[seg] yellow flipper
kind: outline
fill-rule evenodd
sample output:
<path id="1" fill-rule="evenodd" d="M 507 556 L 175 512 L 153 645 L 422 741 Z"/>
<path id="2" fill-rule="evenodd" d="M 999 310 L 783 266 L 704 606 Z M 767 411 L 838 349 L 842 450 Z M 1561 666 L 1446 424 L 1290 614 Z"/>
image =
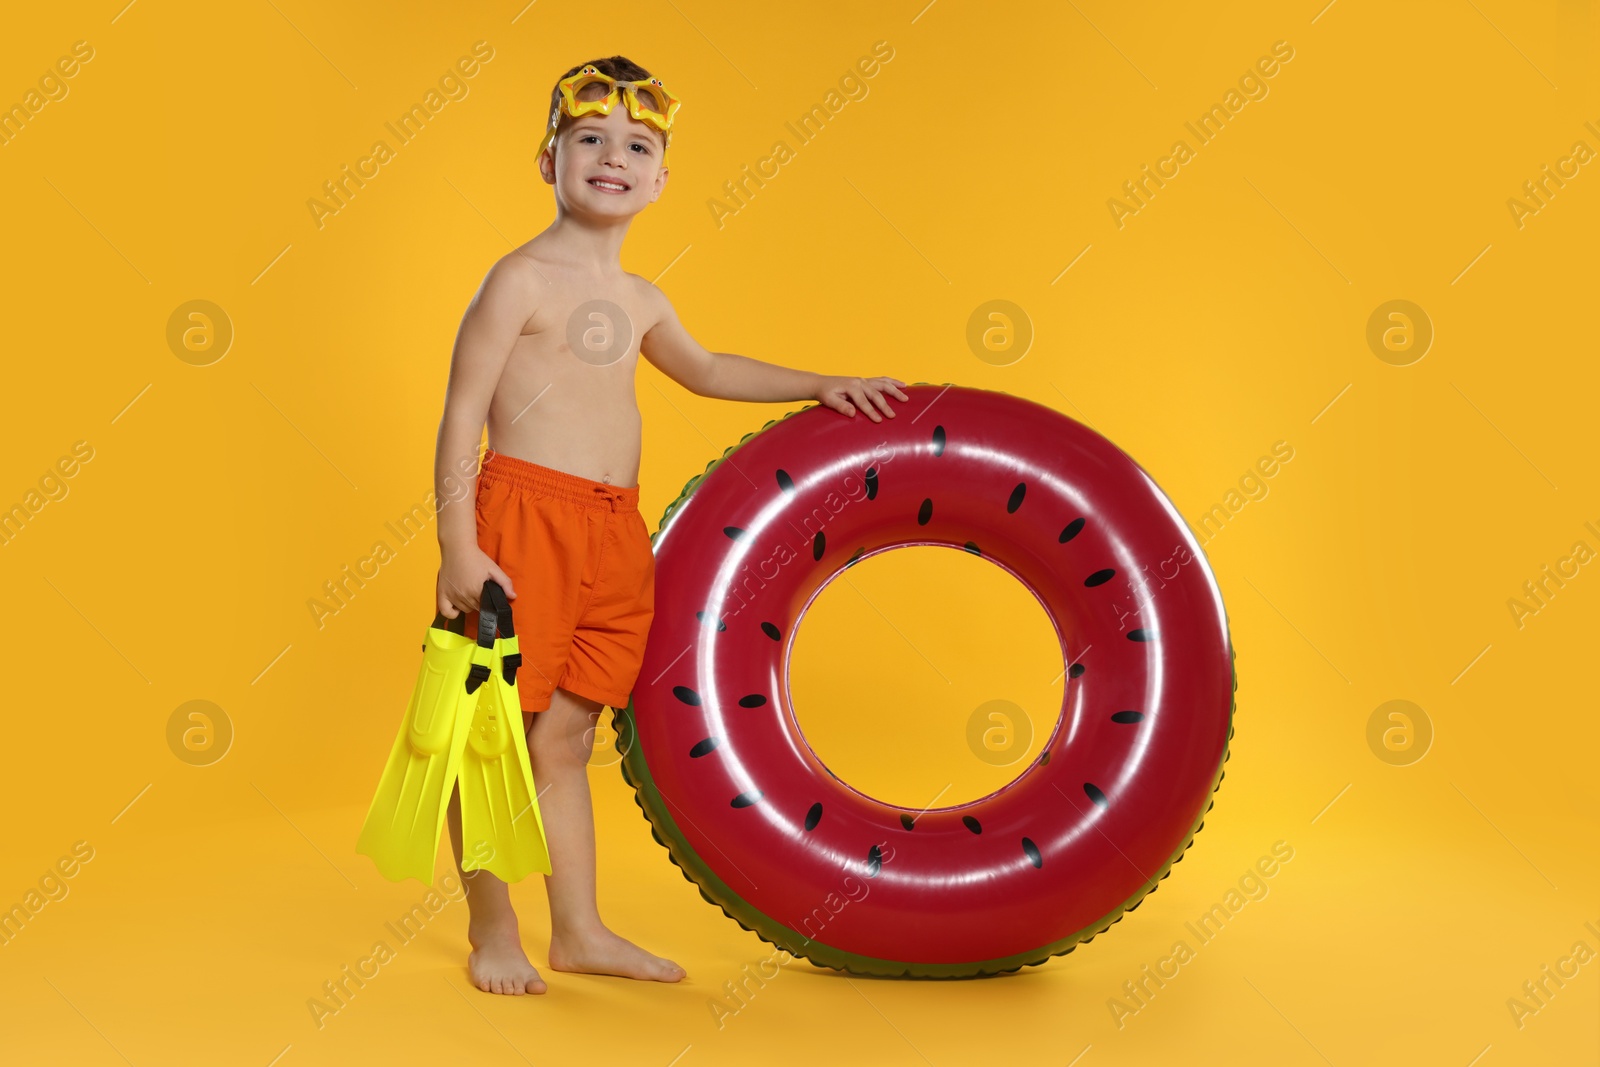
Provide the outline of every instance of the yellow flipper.
<path id="1" fill-rule="evenodd" d="M 480 697 L 493 687 L 485 682 L 467 693 L 468 678 L 475 664 L 493 672 L 498 666 L 493 648 L 484 648 L 477 641 L 444 628 L 440 618 L 426 631 L 423 662 L 403 721 L 358 840 L 357 851 L 371 857 L 385 878 L 398 881 L 410 876 L 430 885 L 451 791 L 456 781 L 473 716 Z"/>
<path id="2" fill-rule="evenodd" d="M 518 654 L 515 635 L 497 640 L 493 676 L 483 688 L 484 697 L 477 705 L 459 771 L 463 837 L 462 870 L 486 869 L 505 882 L 519 881 L 532 872 L 551 873 L 551 865 L 524 735 L 519 695 L 514 683 L 514 670 L 505 670 L 505 659 Z"/>

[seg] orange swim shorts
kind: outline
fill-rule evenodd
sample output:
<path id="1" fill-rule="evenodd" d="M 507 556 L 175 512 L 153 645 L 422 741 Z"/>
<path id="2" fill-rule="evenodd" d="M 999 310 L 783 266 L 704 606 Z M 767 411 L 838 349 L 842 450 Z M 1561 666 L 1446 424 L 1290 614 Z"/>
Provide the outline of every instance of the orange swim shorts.
<path id="1" fill-rule="evenodd" d="M 488 450 L 478 477 L 475 505 L 479 547 L 508 574 L 517 596 L 511 603 L 523 662 L 516 678 L 523 712 L 547 711 L 556 687 L 614 708 L 626 707 L 640 670 L 654 611 L 654 558 L 648 530 L 638 508 L 639 486 L 617 487 Z M 477 612 L 469 612 L 465 633 L 476 634 Z"/>

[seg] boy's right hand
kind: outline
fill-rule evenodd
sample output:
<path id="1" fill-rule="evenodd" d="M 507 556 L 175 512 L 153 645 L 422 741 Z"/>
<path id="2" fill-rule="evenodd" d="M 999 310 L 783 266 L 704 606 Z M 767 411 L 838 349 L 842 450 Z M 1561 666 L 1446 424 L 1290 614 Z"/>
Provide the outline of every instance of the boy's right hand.
<path id="1" fill-rule="evenodd" d="M 508 576 L 485 552 L 475 547 L 443 555 L 437 583 L 437 610 L 448 619 L 455 619 L 461 612 L 478 610 L 484 582 L 491 579 L 501 586 L 509 600 L 514 600 L 517 595 Z"/>

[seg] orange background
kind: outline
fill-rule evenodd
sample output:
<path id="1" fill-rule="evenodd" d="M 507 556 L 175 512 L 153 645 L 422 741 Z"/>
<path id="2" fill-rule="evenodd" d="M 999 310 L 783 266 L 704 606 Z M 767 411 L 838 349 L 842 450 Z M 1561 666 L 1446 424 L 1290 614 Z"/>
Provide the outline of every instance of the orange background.
<path id="1" fill-rule="evenodd" d="M 94 855 L 0 952 L 9 1062 L 174 1063 L 520 1062 L 783 1063 L 855 1055 L 882 1063 L 970 1063 L 994 1056 L 1056 1063 L 1592 1063 L 1600 1053 L 1600 968 L 1591 961 L 1518 1027 L 1507 1002 L 1582 943 L 1600 953 L 1592 656 L 1600 581 L 1586 561 L 1520 627 L 1508 603 L 1600 528 L 1594 441 L 1593 261 L 1600 182 L 1590 161 L 1521 224 L 1507 203 L 1581 142 L 1600 151 L 1593 4 L 961 4 L 774 7 L 717 3 L 366 5 L 112 3 L 13 11 L 0 42 L 0 105 L 21 100 L 78 40 L 94 52 L 1 150 L 6 411 L 0 506 L 55 492 L 0 549 L 13 692 L 3 793 L 15 816 L 0 870 L 0 903 L 18 902 L 80 840 Z M 1142 463 L 1194 523 L 1282 441 L 1294 452 L 1205 544 L 1231 616 L 1241 686 L 1228 778 L 1193 850 L 1138 912 L 1072 955 L 990 982 L 863 981 L 792 963 L 719 1027 L 712 1004 L 772 950 L 700 900 L 651 837 L 605 746 L 594 765 L 602 914 L 617 931 L 683 964 L 690 978 L 672 987 L 552 973 L 545 998 L 490 998 L 465 983 L 465 908 L 452 904 L 320 1030 L 306 1005 L 424 892 L 383 882 L 352 845 L 410 686 L 439 558 L 431 527 L 403 545 L 385 527 L 426 499 L 451 343 L 463 309 L 491 262 L 553 218 L 532 158 L 552 81 L 575 62 L 619 51 L 645 64 L 684 98 L 667 193 L 635 223 L 623 265 L 660 283 L 705 346 L 809 369 L 1002 389 L 1084 419 Z M 1060 695 L 1046 621 L 997 576 L 921 551 L 865 564 L 820 598 L 801 638 L 794 685 L 806 731 L 849 782 L 882 795 L 978 795 L 1007 776 L 968 750 L 964 724 L 983 701 L 1009 700 L 1046 733 Z M 690 476 L 785 407 L 703 400 L 642 366 L 644 512 L 652 527 Z M 494 57 L 320 229 L 306 205 L 479 40 Z M 1119 1021 L 1111 1003 L 1281 840 L 1294 854 L 1158 994 Z M 221 360 L 195 367 L 168 344 L 168 319 L 192 299 L 221 307 L 235 335 Z M 881 40 L 894 54 L 810 144 L 786 131 Z M 233 738 L 220 761 L 190 766 L 168 723 L 189 700 L 211 701 Z M 1390 700 L 1411 701 L 1433 735 L 1422 759 L 1369 746 L 1368 721 Z M 1186 130 L 1282 41 L 1294 52 L 1208 144 Z M 1410 300 L 1434 330 L 1428 351 L 1368 346 L 1368 320 L 1389 300 Z M 1033 338 L 1025 353 L 969 347 L 969 318 L 997 298 L 1015 303 Z M 1120 228 L 1107 204 L 1182 138 L 1194 155 Z M 393 555 L 320 629 L 307 603 L 382 539 Z M 720 227 L 711 201 L 782 138 L 793 158 Z M 548 920 L 539 886 L 515 888 L 530 954 L 541 967 Z M 47 478 L 78 441 L 93 450 L 68 479 Z"/>

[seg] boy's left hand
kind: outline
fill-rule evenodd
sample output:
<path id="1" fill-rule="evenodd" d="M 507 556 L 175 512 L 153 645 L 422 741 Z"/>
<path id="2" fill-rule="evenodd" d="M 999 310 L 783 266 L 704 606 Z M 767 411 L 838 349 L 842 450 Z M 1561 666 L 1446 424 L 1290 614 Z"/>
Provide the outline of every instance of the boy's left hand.
<path id="1" fill-rule="evenodd" d="M 891 418 L 896 417 L 884 394 L 890 393 L 902 400 L 910 399 L 899 387 L 907 384 L 891 377 L 877 377 L 866 379 L 857 377 L 833 376 L 824 378 L 815 398 L 824 405 L 854 418 L 857 406 L 865 410 L 873 422 L 881 422 L 882 418 L 873 405 L 877 405 Z"/>

